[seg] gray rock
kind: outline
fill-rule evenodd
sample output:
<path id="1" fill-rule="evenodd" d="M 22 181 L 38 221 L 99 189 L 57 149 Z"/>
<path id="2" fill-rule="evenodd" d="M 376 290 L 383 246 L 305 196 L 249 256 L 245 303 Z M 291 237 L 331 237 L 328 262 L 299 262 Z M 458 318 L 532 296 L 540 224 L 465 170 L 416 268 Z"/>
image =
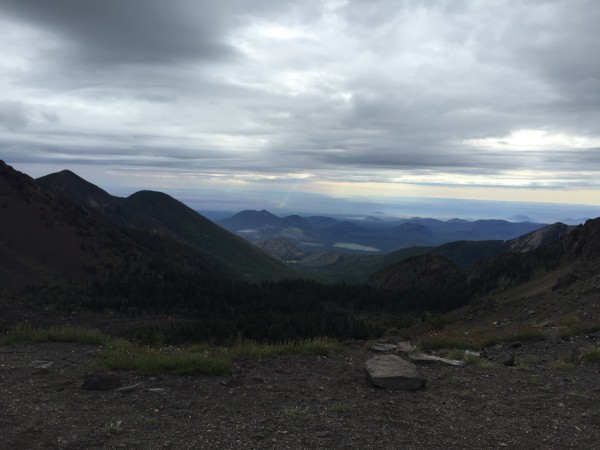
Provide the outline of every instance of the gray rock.
<path id="1" fill-rule="evenodd" d="M 377 353 L 387 353 L 395 351 L 397 345 L 393 344 L 379 343 L 374 343 L 369 349 Z"/>
<path id="2" fill-rule="evenodd" d="M 33 360 L 30 365 L 35 369 L 44 369 L 46 370 L 50 368 L 54 363 L 53 361 L 39 360 Z"/>
<path id="3" fill-rule="evenodd" d="M 456 360 L 434 356 L 435 355 L 421 354 L 416 354 L 414 355 L 410 355 L 409 358 L 410 361 L 416 364 L 431 364 L 436 363 L 454 366 L 462 366 L 465 364 L 464 361 Z"/>
<path id="4" fill-rule="evenodd" d="M 396 347 L 396 351 L 402 353 L 409 353 L 414 352 L 416 348 L 414 345 L 407 341 L 402 341 L 398 343 Z"/>
<path id="5" fill-rule="evenodd" d="M 82 385 L 82 388 L 88 390 L 109 390 L 114 389 L 120 387 L 121 383 L 120 379 L 117 375 L 108 373 L 93 373 L 86 376 Z"/>
<path id="6" fill-rule="evenodd" d="M 515 355 L 513 354 L 509 355 L 511 356 L 506 356 L 501 359 L 501 364 L 505 365 L 506 366 L 515 366 Z"/>
<path id="7" fill-rule="evenodd" d="M 418 371 L 416 366 L 410 362 L 393 355 L 381 355 L 370 358 L 365 365 L 365 370 L 368 380 L 375 386 L 390 390 L 417 390 L 425 386 L 426 380 Z"/>

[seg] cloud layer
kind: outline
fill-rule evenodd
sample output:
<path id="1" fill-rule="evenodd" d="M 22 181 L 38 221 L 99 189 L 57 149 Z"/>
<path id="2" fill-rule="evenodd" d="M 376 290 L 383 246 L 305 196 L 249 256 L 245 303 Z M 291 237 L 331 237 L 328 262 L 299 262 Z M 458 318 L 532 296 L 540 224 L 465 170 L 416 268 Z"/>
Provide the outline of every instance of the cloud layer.
<path id="1" fill-rule="evenodd" d="M 577 190 L 573 203 L 600 203 L 600 60 L 597 49 L 600 38 L 600 5 L 593 0 L 502 1 L 399 1 L 395 0 L 300 2 L 265 1 L 111 0 L 84 2 L 77 0 L 6 0 L 0 3 L 0 24 L 4 36 L 0 43 L 0 156 L 10 163 L 56 166 L 90 166 L 107 177 L 110 171 L 135 169 L 165 179 L 175 175 L 181 188 L 198 182 L 213 186 L 299 184 L 311 192 L 324 183 L 363 183 L 366 195 L 378 195 L 377 186 L 405 186 L 398 193 L 419 194 L 422 186 L 439 187 L 556 190 Z"/>

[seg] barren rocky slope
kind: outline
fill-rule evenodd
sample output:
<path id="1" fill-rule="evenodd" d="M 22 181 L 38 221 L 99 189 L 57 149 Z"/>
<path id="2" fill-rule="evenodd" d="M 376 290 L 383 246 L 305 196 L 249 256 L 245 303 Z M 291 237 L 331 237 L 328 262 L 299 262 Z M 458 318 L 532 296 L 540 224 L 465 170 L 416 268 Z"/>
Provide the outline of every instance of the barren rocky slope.
<path id="1" fill-rule="evenodd" d="M 258 361 L 238 360 L 234 375 L 226 377 L 188 377 L 172 376 L 142 377 L 130 372 L 118 372 L 122 388 L 104 391 L 84 390 L 82 384 L 85 374 L 94 368 L 97 352 L 95 347 L 70 344 L 24 344 L 0 348 L 0 428 L 3 434 L 0 448 L 16 449 L 138 448 L 142 449 L 183 448 L 357 448 L 364 449 L 401 448 L 582 448 L 595 448 L 600 440 L 600 404 L 599 365 L 583 364 L 561 371 L 552 364 L 565 352 L 600 344 L 598 335 L 559 342 L 549 341 L 526 343 L 514 350 L 509 344 L 489 350 L 491 359 L 500 358 L 508 351 L 516 354 L 516 368 L 497 364 L 488 369 L 469 365 L 461 367 L 431 365 L 420 368 L 428 380 L 426 388 L 415 392 L 389 391 L 374 388 L 365 381 L 362 368 L 370 353 L 362 344 L 349 345 L 344 352 L 327 357 L 297 356 Z"/>

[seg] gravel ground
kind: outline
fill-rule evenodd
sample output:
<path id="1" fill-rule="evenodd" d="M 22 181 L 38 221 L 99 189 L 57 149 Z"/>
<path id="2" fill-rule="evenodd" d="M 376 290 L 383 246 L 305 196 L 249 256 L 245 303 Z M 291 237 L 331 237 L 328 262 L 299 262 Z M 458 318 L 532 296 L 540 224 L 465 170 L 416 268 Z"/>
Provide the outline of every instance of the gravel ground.
<path id="1" fill-rule="evenodd" d="M 83 378 L 96 366 L 97 352 L 94 347 L 70 344 L 29 344 L 0 348 L 0 449 L 58 448 L 62 449 L 117 448 L 149 449 L 220 448 L 357 448 L 361 449 L 408 448 L 598 448 L 600 440 L 600 365 L 585 365 L 565 370 L 556 369 L 552 363 L 564 353 L 600 343 L 597 337 L 582 337 L 570 342 L 555 343 L 548 341 L 523 345 L 515 350 L 508 346 L 492 349 L 491 358 L 500 358 L 508 352 L 516 353 L 517 368 L 498 365 L 492 368 L 472 366 L 457 367 L 437 365 L 422 366 L 421 370 L 428 379 L 426 389 L 414 392 L 391 392 L 372 387 L 365 379 L 362 366 L 373 353 L 361 346 L 349 347 L 342 353 L 327 357 L 297 356 L 258 361 L 249 360 L 237 361 L 235 374 L 228 377 L 189 377 L 173 376 L 143 377 L 131 372 L 117 372 L 123 385 L 132 389 L 103 391 L 83 390 Z M 519 363 L 538 359 L 524 366 Z"/>

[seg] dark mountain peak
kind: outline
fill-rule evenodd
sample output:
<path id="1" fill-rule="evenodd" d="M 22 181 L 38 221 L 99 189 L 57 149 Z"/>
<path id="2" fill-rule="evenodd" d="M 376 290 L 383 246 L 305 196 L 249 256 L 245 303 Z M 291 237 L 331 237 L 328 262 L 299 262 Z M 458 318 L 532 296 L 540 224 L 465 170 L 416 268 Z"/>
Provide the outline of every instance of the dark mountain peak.
<path id="1" fill-rule="evenodd" d="M 257 210 L 244 210 L 239 212 L 233 216 L 231 217 L 252 217 L 271 218 L 275 218 L 279 219 L 279 217 L 273 214 L 267 210 L 263 209 L 259 211 Z"/>
<path id="2" fill-rule="evenodd" d="M 134 193 L 127 197 L 128 200 L 133 200 L 138 201 L 142 200 L 147 201 L 157 201 L 161 202 L 168 201 L 173 201 L 179 203 L 179 201 L 167 194 L 162 192 L 150 190 L 142 190 Z"/>
<path id="3" fill-rule="evenodd" d="M 221 220 L 218 223 L 227 229 L 235 231 L 246 229 L 259 228 L 266 226 L 277 227 L 286 227 L 284 220 L 264 209 L 260 211 L 254 210 L 245 210 L 240 212 L 229 218 Z"/>
<path id="4" fill-rule="evenodd" d="M 44 189 L 62 194 L 84 206 L 95 208 L 113 207 L 115 198 L 105 191 L 97 186 L 91 183 L 69 170 L 62 170 L 62 171 L 54 173 L 41 177 L 36 180 L 39 185 Z"/>
<path id="5" fill-rule="evenodd" d="M 69 169 L 64 169 L 60 171 L 55 173 L 55 175 L 63 177 L 74 177 L 79 179 L 83 179 Z"/>
<path id="6" fill-rule="evenodd" d="M 411 222 L 406 222 L 394 227 L 394 231 L 399 233 L 415 235 L 424 236 L 428 236 L 433 234 L 431 230 L 426 226 L 422 224 L 409 221 Z"/>
<path id="7" fill-rule="evenodd" d="M 39 187 L 33 179 L 27 175 L 16 170 L 11 166 L 0 160 L 0 187 L 4 188 L 11 191 L 22 191 L 31 190 L 40 191 Z"/>
<path id="8" fill-rule="evenodd" d="M 298 215 L 289 215 L 291 216 L 284 217 L 283 220 L 287 225 L 305 230 L 312 229 L 312 225 L 307 220 L 302 217 Z"/>
<path id="9" fill-rule="evenodd" d="M 67 185 L 71 187 L 92 188 L 104 192 L 101 188 L 89 182 L 73 172 L 67 169 L 61 171 L 43 176 L 37 179 L 38 182 L 47 183 L 47 184 L 54 183 L 62 183 L 63 185 Z"/>
<path id="10" fill-rule="evenodd" d="M 527 252 L 538 248 L 558 240 L 562 238 L 575 228 L 574 226 L 569 226 L 558 221 L 557 223 L 550 225 L 514 239 L 508 242 L 511 251 L 518 252 Z"/>
<path id="11" fill-rule="evenodd" d="M 0 174 L 2 175 L 7 174 L 14 171 L 17 172 L 11 166 L 7 164 L 2 160 L 0 160 Z"/>
<path id="12" fill-rule="evenodd" d="M 68 277 L 73 280 L 90 279 L 103 274 L 109 264 L 117 268 L 126 258 L 113 255 L 114 248 L 126 248 L 130 243 L 118 233 L 109 233 L 107 224 L 92 216 L 78 204 L 69 200 L 65 197 L 41 188 L 35 180 L 3 163 L 0 166 L 0 195 L 3 200 L 1 208 L 8 213 L 3 215 L 0 224 L 0 277 L 3 287 L 18 288 L 31 283 L 38 283 L 50 278 Z"/>

